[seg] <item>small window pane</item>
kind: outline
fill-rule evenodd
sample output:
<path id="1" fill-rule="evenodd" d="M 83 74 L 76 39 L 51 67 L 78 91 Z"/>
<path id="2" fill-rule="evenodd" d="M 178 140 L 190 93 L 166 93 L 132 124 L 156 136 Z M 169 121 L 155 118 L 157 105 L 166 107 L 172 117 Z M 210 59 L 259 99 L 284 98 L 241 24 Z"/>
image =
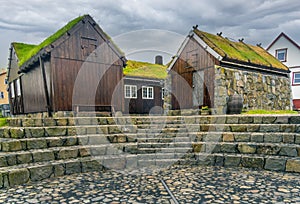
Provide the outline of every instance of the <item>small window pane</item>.
<path id="1" fill-rule="evenodd" d="M 276 58 L 281 61 L 286 61 L 286 49 L 282 49 L 280 50 L 276 50 Z"/>
<path id="2" fill-rule="evenodd" d="M 294 73 L 294 84 L 300 84 L 300 73 Z"/>

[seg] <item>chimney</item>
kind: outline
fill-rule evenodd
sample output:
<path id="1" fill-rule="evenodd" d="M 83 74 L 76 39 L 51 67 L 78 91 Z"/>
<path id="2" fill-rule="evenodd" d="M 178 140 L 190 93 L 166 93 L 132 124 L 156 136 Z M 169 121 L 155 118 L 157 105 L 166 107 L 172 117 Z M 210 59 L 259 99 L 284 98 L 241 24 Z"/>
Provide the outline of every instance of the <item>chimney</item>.
<path id="1" fill-rule="evenodd" d="M 163 57 L 161 55 L 157 55 L 155 58 L 155 64 L 163 65 Z"/>

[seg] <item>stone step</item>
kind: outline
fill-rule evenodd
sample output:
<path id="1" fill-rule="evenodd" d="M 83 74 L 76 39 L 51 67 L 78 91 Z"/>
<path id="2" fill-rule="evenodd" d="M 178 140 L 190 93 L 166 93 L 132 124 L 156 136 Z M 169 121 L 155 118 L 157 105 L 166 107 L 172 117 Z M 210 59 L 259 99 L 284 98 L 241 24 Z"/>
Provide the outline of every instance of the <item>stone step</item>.
<path id="1" fill-rule="evenodd" d="M 227 115 L 193 116 L 143 116 L 103 117 L 78 117 L 44 118 L 12 118 L 8 119 L 9 126 L 26 127 L 54 126 L 62 126 L 79 124 L 83 125 L 100 124 L 102 125 L 107 124 L 134 124 L 134 125 L 138 124 L 171 123 L 202 124 L 300 124 L 300 116 L 295 114 L 291 115 L 278 115 L 274 116 L 268 115 Z"/>

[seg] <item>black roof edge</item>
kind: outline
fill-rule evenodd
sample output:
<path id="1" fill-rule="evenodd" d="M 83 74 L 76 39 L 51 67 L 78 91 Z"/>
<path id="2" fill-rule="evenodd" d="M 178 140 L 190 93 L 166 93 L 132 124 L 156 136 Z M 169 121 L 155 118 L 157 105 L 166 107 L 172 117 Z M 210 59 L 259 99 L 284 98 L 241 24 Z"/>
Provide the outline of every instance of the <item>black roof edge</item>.
<path id="1" fill-rule="evenodd" d="M 251 63 L 241 62 L 242 61 L 231 59 L 225 58 L 221 61 L 220 62 L 221 66 L 225 65 L 226 67 L 230 68 L 230 65 L 233 69 L 235 67 L 250 70 L 250 69 L 253 70 L 261 71 L 265 73 L 271 73 L 284 76 L 288 76 L 288 74 L 292 71 L 288 70 L 284 70 L 277 68 L 261 65 L 259 65 Z"/>

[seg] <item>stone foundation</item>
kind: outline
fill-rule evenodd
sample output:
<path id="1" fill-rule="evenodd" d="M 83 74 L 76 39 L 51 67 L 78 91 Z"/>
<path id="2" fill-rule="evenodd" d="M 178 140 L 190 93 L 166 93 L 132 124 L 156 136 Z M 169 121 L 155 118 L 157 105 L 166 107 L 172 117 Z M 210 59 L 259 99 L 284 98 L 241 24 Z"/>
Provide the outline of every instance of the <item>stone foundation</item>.
<path id="1" fill-rule="evenodd" d="M 262 74 L 263 73 L 245 71 L 221 67 L 215 67 L 215 95 L 214 100 L 217 114 L 226 114 L 228 98 L 235 93 L 240 94 L 243 98 L 243 109 L 246 110 L 258 109 L 273 110 L 291 110 L 291 96 L 290 79 L 287 77 L 274 75 Z"/>

